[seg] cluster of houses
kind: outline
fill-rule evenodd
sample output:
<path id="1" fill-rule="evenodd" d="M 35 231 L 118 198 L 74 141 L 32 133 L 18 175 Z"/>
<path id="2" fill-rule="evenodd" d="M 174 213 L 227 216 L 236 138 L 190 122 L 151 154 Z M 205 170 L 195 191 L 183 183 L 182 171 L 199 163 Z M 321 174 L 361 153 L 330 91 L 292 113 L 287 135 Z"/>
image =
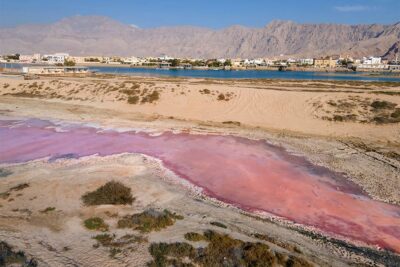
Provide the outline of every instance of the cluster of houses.
<path id="1" fill-rule="evenodd" d="M 235 58 L 227 59 L 222 58 L 218 59 L 173 58 L 165 55 L 160 57 L 144 57 L 92 56 L 72 56 L 66 53 L 57 53 L 45 55 L 36 54 L 30 55 L 12 55 L 0 56 L 0 63 L 8 62 L 37 64 L 46 65 L 66 66 L 100 64 L 107 64 L 114 65 L 123 64 L 131 66 L 146 67 L 173 68 L 201 68 L 230 69 L 269 68 L 305 68 L 324 69 L 345 68 L 354 70 L 379 71 L 389 70 L 390 71 L 400 71 L 400 63 L 398 57 L 391 61 L 385 60 L 380 57 L 365 57 L 357 59 L 352 57 L 330 56 L 318 58 L 284 58 L 283 56 L 273 59 L 268 58 L 246 59 Z"/>

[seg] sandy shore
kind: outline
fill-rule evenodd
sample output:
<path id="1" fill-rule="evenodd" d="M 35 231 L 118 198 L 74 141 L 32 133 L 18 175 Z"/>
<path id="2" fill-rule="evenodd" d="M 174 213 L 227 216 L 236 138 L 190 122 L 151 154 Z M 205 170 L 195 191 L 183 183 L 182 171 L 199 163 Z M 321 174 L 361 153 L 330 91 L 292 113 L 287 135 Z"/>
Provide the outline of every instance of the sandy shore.
<path id="1" fill-rule="evenodd" d="M 0 116 L 10 118 L 26 117 L 95 124 L 115 129 L 141 128 L 156 132 L 168 130 L 202 133 L 216 133 L 237 135 L 257 139 L 266 139 L 296 154 L 305 156 L 312 162 L 346 174 L 375 199 L 400 204 L 400 162 L 400 130 L 399 123 L 378 124 L 369 119 L 376 115 L 373 110 L 359 106 L 338 110 L 327 102 L 340 100 L 358 103 L 381 101 L 400 104 L 400 85 L 380 83 L 271 81 L 267 80 L 224 81 L 200 79 L 108 77 L 92 78 L 44 78 L 33 81 L 5 78 L 0 78 Z M 195 228 L 208 229 L 210 220 L 224 221 L 228 226 L 227 233 L 243 240 L 254 240 L 250 233 L 260 232 L 301 248 L 304 257 L 319 265 L 343 266 L 353 262 L 380 262 L 368 253 L 361 254 L 332 242 L 312 238 L 282 224 L 250 217 L 235 208 L 223 208 L 208 200 L 199 201 L 198 197 L 172 182 L 168 173 L 156 162 L 148 160 L 139 155 L 117 155 L 104 158 L 91 157 L 80 160 L 62 160 L 51 164 L 46 161 L 39 161 L 5 167 L 11 171 L 12 175 L 0 179 L 1 188 L 7 188 L 22 182 L 29 182 L 31 186 L 11 203 L 1 203 L 0 233 L 1 239 L 25 251 L 39 260 L 45 265 L 66 265 L 74 263 L 94 267 L 99 261 L 109 266 L 119 264 L 142 266 L 150 259 L 146 244 L 138 244 L 134 253 L 111 259 L 104 251 L 92 249 L 91 234 L 82 225 L 81 220 L 93 214 L 102 216 L 115 226 L 116 221 L 105 216 L 105 211 L 110 210 L 123 214 L 151 207 L 166 208 L 183 213 L 186 219 L 163 231 L 152 234 L 148 237 L 150 241 L 180 241 L 184 233 Z M 88 208 L 82 207 L 79 201 L 80 195 L 89 190 L 93 190 L 111 177 L 119 179 L 130 186 L 138 200 L 133 207 L 106 207 Z M 349 121 L 328 120 L 334 112 L 343 116 L 349 112 L 358 117 Z M 51 204 L 44 203 L 52 203 L 58 212 L 52 214 L 43 214 L 39 212 Z M 137 104 L 128 103 L 129 99 L 138 96 Z M 158 91 L 158 99 L 153 99 L 153 91 Z M 74 247 L 78 247 L 63 252 L 63 247 Z M 43 253 L 44 244 L 50 244 Z"/>

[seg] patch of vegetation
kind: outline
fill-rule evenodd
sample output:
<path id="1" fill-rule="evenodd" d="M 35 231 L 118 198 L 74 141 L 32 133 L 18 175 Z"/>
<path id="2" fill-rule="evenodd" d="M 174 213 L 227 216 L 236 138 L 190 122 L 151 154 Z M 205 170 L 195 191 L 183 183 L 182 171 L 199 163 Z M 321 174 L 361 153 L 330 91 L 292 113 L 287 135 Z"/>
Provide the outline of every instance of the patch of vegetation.
<path id="1" fill-rule="evenodd" d="M 217 96 L 217 100 L 220 101 L 228 101 L 232 99 L 233 95 L 233 93 L 231 92 L 229 92 L 225 94 L 221 93 Z"/>
<path id="2" fill-rule="evenodd" d="M 118 228 L 132 228 L 141 232 L 146 233 L 153 231 L 159 231 L 164 228 L 165 228 L 174 224 L 176 220 L 180 220 L 184 218 L 183 217 L 167 210 L 162 211 L 158 211 L 153 209 L 149 209 L 141 213 L 130 215 L 124 217 L 118 221 Z"/>
<path id="3" fill-rule="evenodd" d="M 113 241 L 114 241 L 115 235 L 105 234 L 100 234 L 93 237 L 100 245 L 105 246 L 107 247 L 112 245 Z"/>
<path id="4" fill-rule="evenodd" d="M 11 246 L 4 242 L 0 242 L 0 266 L 18 266 L 31 267 L 35 267 L 39 265 L 35 259 L 30 259 L 26 256 L 24 252 L 20 251 L 15 252 L 12 248 Z"/>
<path id="5" fill-rule="evenodd" d="M 30 186 L 28 183 L 24 183 L 20 184 L 16 185 L 18 186 L 11 187 L 8 191 L 1 193 L 0 194 L 0 198 L 5 199 L 7 199 L 11 194 L 11 192 L 16 191 L 21 191 Z M 9 201 L 13 201 L 15 199 L 9 199 Z"/>
<path id="6" fill-rule="evenodd" d="M 106 204 L 117 205 L 121 205 L 132 204 L 134 199 L 131 193 L 131 189 L 119 182 L 114 181 L 110 181 L 93 192 L 89 192 L 83 195 L 82 198 L 83 203 L 88 206 L 95 205 L 102 205 Z"/>
<path id="7" fill-rule="evenodd" d="M 204 90 L 200 90 L 198 91 L 202 94 L 209 94 L 212 92 L 208 89 L 202 89 Z"/>
<path id="8" fill-rule="evenodd" d="M 314 106 L 318 111 L 327 114 L 321 116 L 322 119 L 341 122 L 350 122 L 373 123 L 379 124 L 396 123 L 400 122 L 400 108 L 395 108 L 398 104 L 383 100 L 372 100 L 369 98 L 364 98 L 357 96 L 350 96 L 346 99 L 330 100 L 326 102 L 326 107 L 320 102 L 313 103 Z"/>
<path id="9" fill-rule="evenodd" d="M 37 88 L 38 86 L 37 82 L 35 82 L 31 84 L 27 87 L 31 89 L 33 88 Z"/>
<path id="10" fill-rule="evenodd" d="M 224 101 L 225 99 L 225 95 L 221 93 L 220 93 L 217 98 L 218 101 Z"/>
<path id="11" fill-rule="evenodd" d="M 374 91 L 370 93 L 373 94 L 381 94 L 394 96 L 396 95 L 400 95 L 400 91 Z"/>
<path id="12" fill-rule="evenodd" d="M 20 191 L 24 189 L 29 187 L 30 185 L 27 183 L 21 183 L 23 184 L 18 184 L 18 185 L 11 188 L 10 189 L 9 191 Z"/>
<path id="13" fill-rule="evenodd" d="M 187 243 L 152 243 L 149 249 L 150 253 L 153 257 L 153 261 L 148 263 L 148 266 L 152 267 L 177 266 L 195 266 L 192 264 L 182 262 L 186 258 L 192 259 L 196 257 L 196 251 L 194 247 Z"/>
<path id="14" fill-rule="evenodd" d="M 48 213 L 56 210 L 56 208 L 54 207 L 49 207 L 45 208 L 46 209 L 39 211 L 42 213 Z"/>
<path id="15" fill-rule="evenodd" d="M 189 232 L 184 235 L 184 238 L 189 241 L 196 242 L 202 241 L 205 240 L 204 236 L 201 234 L 194 232 Z"/>
<path id="16" fill-rule="evenodd" d="M 211 224 L 211 225 L 226 229 L 228 227 L 222 223 L 215 221 L 209 223 Z"/>
<path id="17" fill-rule="evenodd" d="M 376 100 L 374 101 L 369 105 L 373 108 L 378 110 L 379 109 L 392 109 L 397 106 L 397 104 L 390 102 L 386 101 L 382 101 Z"/>
<path id="18" fill-rule="evenodd" d="M 84 222 L 84 225 L 87 229 L 92 230 L 102 231 L 103 232 L 108 231 L 109 227 L 104 221 L 102 218 L 97 217 L 93 217 L 88 219 L 87 218 Z"/>
<path id="19" fill-rule="evenodd" d="M 10 85 L 11 84 L 5 83 L 3 86 L 4 89 L 8 88 Z"/>
<path id="20" fill-rule="evenodd" d="M 132 235 L 125 235 L 117 239 L 115 234 L 109 235 L 111 234 L 100 234 L 93 237 L 97 242 L 93 247 L 97 248 L 101 246 L 109 248 L 110 256 L 110 257 L 114 258 L 117 254 L 121 253 L 124 249 L 132 249 L 131 245 L 137 243 L 141 243 L 146 242 L 148 241 L 144 238 L 140 236 Z"/>
<path id="21" fill-rule="evenodd" d="M 289 251 L 298 253 L 302 253 L 300 249 L 297 246 L 286 243 L 271 237 L 263 234 L 255 233 L 253 236 L 258 239 L 267 241 L 283 248 Z"/>
<path id="22" fill-rule="evenodd" d="M 160 96 L 159 92 L 155 90 L 154 92 L 153 90 L 153 92 L 149 94 L 144 96 L 141 101 L 142 105 L 144 103 L 152 103 L 159 100 Z"/>
<path id="23" fill-rule="evenodd" d="M 138 103 L 140 99 L 139 96 L 129 96 L 127 102 L 130 104 L 136 104 Z"/>
<path id="24" fill-rule="evenodd" d="M 153 259 L 147 266 L 280 266 L 303 266 L 308 267 L 313 265 L 305 259 L 272 251 L 269 246 L 263 243 L 245 242 L 241 240 L 231 238 L 227 235 L 218 233 L 213 231 L 205 231 L 201 238 L 209 243 L 206 248 L 195 248 L 189 244 L 184 242 L 170 243 L 152 243 L 149 249 Z"/>
<path id="25" fill-rule="evenodd" d="M 241 123 L 236 121 L 225 121 L 221 123 L 225 124 L 239 126 L 241 125 Z"/>

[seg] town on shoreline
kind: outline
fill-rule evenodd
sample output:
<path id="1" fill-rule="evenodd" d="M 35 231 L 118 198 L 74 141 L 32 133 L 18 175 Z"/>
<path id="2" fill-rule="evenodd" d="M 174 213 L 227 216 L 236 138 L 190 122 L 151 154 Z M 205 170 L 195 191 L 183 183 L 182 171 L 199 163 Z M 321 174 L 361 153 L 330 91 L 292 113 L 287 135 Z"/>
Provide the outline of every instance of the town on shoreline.
<path id="1" fill-rule="evenodd" d="M 347 72 L 357 71 L 374 72 L 381 72 L 400 73 L 400 61 L 398 55 L 392 60 L 385 59 L 381 57 L 372 56 L 360 58 L 355 58 L 348 56 L 328 56 L 316 58 L 290 58 L 282 56 L 275 58 L 259 58 L 253 59 L 231 58 L 202 59 L 184 58 L 176 58 L 165 55 L 157 57 L 138 57 L 132 56 L 128 57 L 112 56 L 75 56 L 64 53 L 47 54 L 43 55 L 37 53 L 30 55 L 15 54 L 9 55 L 0 55 L 0 62 L 4 66 L 0 71 L 7 72 L 7 63 L 10 63 L 8 70 L 16 70 L 11 67 L 13 63 L 27 65 L 31 67 L 20 69 L 23 73 L 42 74 L 57 72 L 66 72 L 64 68 L 69 68 L 69 72 L 78 73 L 83 73 L 89 70 L 81 66 L 100 66 L 142 68 L 178 69 L 221 70 L 278 70 L 283 71 L 287 70 L 300 71 L 319 71 L 334 72 L 338 71 Z"/>

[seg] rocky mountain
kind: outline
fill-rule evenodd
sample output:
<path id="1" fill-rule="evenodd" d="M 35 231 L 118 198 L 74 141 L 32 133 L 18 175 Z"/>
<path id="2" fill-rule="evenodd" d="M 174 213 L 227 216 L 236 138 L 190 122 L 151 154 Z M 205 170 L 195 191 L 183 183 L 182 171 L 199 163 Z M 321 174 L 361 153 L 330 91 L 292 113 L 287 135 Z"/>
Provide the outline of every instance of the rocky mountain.
<path id="1" fill-rule="evenodd" d="M 207 28 L 184 26 L 143 29 L 120 23 L 107 17 L 93 16 L 76 16 L 63 19 L 55 23 L 42 25 L 23 25 L 11 28 L 0 28 L 0 54 L 13 53 L 43 53 L 66 52 L 75 55 L 116 55 L 155 56 L 165 54 L 178 57 L 203 57 L 207 58 L 228 57 L 233 58 L 240 57 L 244 58 L 269 57 L 283 55 L 308 57 L 337 54 L 357 56 L 376 55 L 393 57 L 399 48 L 400 40 L 400 22 L 392 25 L 381 25 L 377 24 L 367 25 L 311 24 L 300 24 L 290 21 L 274 21 L 261 28 L 251 28 L 237 25 L 217 30 Z"/>

